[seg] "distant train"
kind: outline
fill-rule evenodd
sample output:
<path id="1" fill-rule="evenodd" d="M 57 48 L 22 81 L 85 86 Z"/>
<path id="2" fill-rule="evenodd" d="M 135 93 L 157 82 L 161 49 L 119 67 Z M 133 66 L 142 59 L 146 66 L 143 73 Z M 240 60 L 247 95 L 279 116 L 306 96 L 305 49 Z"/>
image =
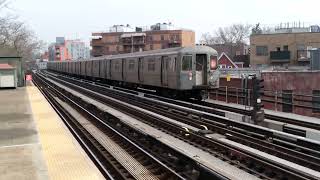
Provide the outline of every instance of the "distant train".
<path id="1" fill-rule="evenodd" d="M 207 90 L 219 87 L 219 72 L 217 69 L 217 51 L 207 46 L 197 46 L 195 47 L 181 47 L 157 50 L 115 55 L 96 57 L 89 60 L 74 61 L 52 62 L 48 62 L 48 69 L 54 71 L 93 80 L 98 80 L 112 84 L 133 88 L 141 87 L 155 90 L 162 95 L 180 98 L 193 98 L 202 99 L 207 98 Z"/>

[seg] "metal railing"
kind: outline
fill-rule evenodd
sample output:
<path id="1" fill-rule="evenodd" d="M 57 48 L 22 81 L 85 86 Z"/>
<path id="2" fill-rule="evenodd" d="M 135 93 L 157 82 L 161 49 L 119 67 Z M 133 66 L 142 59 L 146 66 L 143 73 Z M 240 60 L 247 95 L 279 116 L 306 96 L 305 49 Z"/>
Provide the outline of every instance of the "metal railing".
<path id="1" fill-rule="evenodd" d="M 311 110 L 312 115 L 320 116 L 320 96 L 316 96 L 309 94 L 287 93 L 280 91 L 276 91 L 264 90 L 261 97 L 266 109 L 278 111 L 282 111 L 286 108 L 292 109 L 292 113 L 300 114 L 302 113 L 297 113 L 297 107 L 305 110 Z M 210 92 L 210 98 L 216 100 L 223 101 L 229 103 L 234 103 L 243 105 L 248 106 L 252 106 L 252 89 L 247 89 L 234 87 L 220 86 L 220 88 Z M 304 115 L 311 115 L 309 114 L 301 114 Z"/>
<path id="2" fill-rule="evenodd" d="M 290 61 L 290 51 L 270 51 L 270 60 L 273 61 L 279 61 L 283 62 L 286 61 Z"/>

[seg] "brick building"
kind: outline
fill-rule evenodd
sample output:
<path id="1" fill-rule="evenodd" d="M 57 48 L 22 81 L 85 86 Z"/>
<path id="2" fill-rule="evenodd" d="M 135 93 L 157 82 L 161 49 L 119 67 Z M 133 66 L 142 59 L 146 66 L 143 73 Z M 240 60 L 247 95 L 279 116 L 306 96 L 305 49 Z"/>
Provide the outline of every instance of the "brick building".
<path id="1" fill-rule="evenodd" d="M 134 52 L 151 50 L 168 48 L 173 47 L 180 47 L 195 46 L 195 34 L 193 30 L 178 29 L 174 28 L 171 24 L 159 24 L 159 23 L 150 27 L 150 29 L 146 28 L 135 28 L 135 31 L 127 25 L 127 26 L 116 25 L 111 28 L 110 32 L 91 33 L 93 37 L 91 42 L 92 50 L 91 52 L 92 56 L 96 56 L 117 54 Z"/>
<path id="2" fill-rule="evenodd" d="M 54 43 L 52 44 L 48 47 L 49 55 L 49 61 L 60 61 L 69 60 L 71 59 L 68 53 L 68 52 L 67 48 L 63 45 Z"/>
<path id="3" fill-rule="evenodd" d="M 280 26 L 272 32 L 265 33 L 261 32 L 251 35 L 250 40 L 251 49 L 250 58 L 250 64 L 254 66 L 281 66 L 285 65 L 296 66 L 304 66 L 310 64 L 310 55 L 309 50 L 316 48 L 320 48 L 320 28 L 317 26 L 310 26 L 309 28 L 299 27 L 290 27 L 286 26 L 284 27 Z"/>

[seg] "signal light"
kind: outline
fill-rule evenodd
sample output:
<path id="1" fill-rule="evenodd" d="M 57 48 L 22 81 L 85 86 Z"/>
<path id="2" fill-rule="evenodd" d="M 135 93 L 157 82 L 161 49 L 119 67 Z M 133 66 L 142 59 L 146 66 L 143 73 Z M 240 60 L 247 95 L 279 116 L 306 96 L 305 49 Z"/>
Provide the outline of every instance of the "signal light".
<path id="1" fill-rule="evenodd" d="M 262 89 L 264 88 L 264 84 L 262 83 L 264 83 L 264 79 L 260 79 L 258 82 L 259 84 L 259 88 Z"/>

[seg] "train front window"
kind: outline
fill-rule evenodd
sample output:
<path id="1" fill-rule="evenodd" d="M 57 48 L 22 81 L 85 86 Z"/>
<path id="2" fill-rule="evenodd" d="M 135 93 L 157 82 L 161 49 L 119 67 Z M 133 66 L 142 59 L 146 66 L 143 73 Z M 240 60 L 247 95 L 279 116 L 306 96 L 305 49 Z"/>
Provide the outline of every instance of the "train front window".
<path id="1" fill-rule="evenodd" d="M 183 56 L 182 63 L 182 71 L 191 71 L 192 69 L 192 56 Z"/>

